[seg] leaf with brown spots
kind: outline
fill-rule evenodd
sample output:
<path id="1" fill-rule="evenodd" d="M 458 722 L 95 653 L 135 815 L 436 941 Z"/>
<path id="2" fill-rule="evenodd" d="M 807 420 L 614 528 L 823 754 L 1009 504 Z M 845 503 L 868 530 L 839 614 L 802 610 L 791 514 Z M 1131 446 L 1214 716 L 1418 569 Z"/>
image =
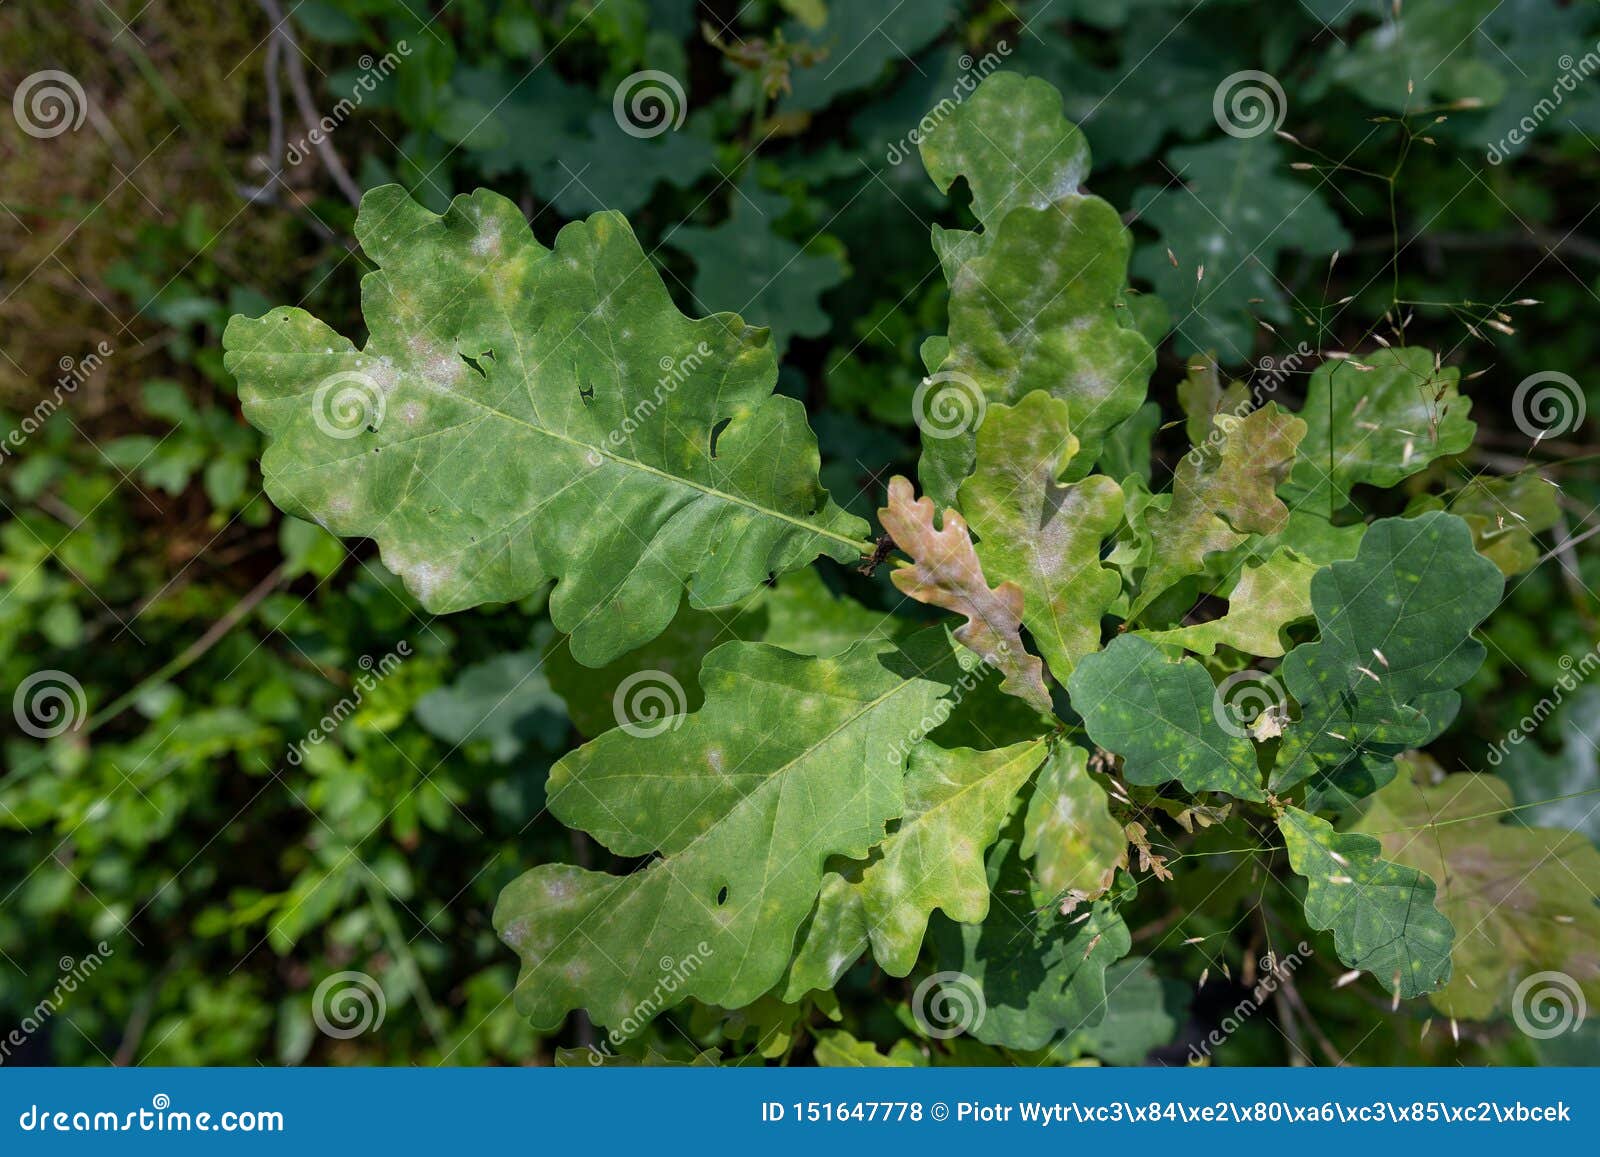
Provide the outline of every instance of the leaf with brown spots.
<path id="1" fill-rule="evenodd" d="M 912 484 L 898 475 L 889 485 L 888 506 L 879 511 L 880 521 L 902 551 L 913 560 L 911 565 L 899 567 L 890 575 L 896 587 L 911 598 L 964 615 L 968 622 L 954 632 L 956 639 L 1003 673 L 1002 689 L 1022 699 L 1045 714 L 1051 711 L 1051 700 L 1044 683 L 1042 662 L 1024 648 L 1020 634 L 1024 604 L 1023 589 L 1008 581 L 993 589 L 988 585 L 964 519 L 954 510 L 945 511 L 942 530 L 934 528 L 935 508 L 930 498 L 913 499 Z"/>

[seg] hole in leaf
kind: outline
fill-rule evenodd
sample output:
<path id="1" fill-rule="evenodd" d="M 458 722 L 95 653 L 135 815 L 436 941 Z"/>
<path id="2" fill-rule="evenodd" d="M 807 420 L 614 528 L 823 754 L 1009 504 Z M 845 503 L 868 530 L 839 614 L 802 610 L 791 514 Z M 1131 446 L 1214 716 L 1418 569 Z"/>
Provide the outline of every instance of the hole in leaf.
<path id="1" fill-rule="evenodd" d="M 719 891 L 716 898 L 716 902 L 718 906 L 722 906 L 726 904 L 729 892 L 728 888 L 725 884 Z"/>
<path id="2" fill-rule="evenodd" d="M 486 378 L 487 372 L 482 363 L 483 360 L 493 360 L 493 350 L 486 350 L 476 357 L 463 353 L 459 355 L 468 366 L 481 377 Z"/>
<path id="3" fill-rule="evenodd" d="M 716 423 L 710 431 L 708 446 L 709 457 L 713 459 L 717 458 L 717 443 L 723 430 L 731 423 L 731 419 L 725 418 Z"/>

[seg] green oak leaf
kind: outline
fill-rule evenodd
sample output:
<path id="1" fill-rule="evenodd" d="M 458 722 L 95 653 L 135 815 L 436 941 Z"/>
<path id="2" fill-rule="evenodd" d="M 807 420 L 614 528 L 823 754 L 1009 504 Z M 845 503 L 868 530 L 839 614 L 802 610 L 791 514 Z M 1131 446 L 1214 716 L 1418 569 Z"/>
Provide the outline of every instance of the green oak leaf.
<path id="1" fill-rule="evenodd" d="M 577 663 L 564 636 L 552 640 L 543 661 L 551 686 L 565 700 L 573 725 L 590 739 L 620 724 L 617 690 L 646 672 L 671 680 L 682 699 L 677 710 L 697 710 L 703 700 L 696 678 L 701 657 L 720 644 L 732 640 L 769 643 L 798 654 L 832 656 L 867 638 L 902 638 L 917 626 L 905 619 L 872 610 L 843 595 L 830 593 L 815 567 L 784 574 L 772 588 L 762 588 L 738 606 L 697 610 L 685 602 L 666 629 L 652 640 L 599 668 Z"/>
<path id="2" fill-rule="evenodd" d="M 1392 757 L 1432 739 L 1458 708 L 1457 688 L 1479 668 L 1485 649 L 1470 634 L 1498 603 L 1504 582 L 1497 568 L 1474 550 L 1470 530 L 1459 518 L 1435 511 L 1412 519 L 1386 519 L 1371 524 L 1353 561 L 1333 563 L 1312 578 L 1311 597 L 1320 637 L 1291 650 L 1276 673 L 1299 706 L 1299 717 L 1286 726 L 1270 783 L 1279 794 L 1315 776 L 1313 805 L 1368 794 L 1392 776 Z"/>
<path id="3" fill-rule="evenodd" d="M 1564 673 L 1553 690 L 1558 698 L 1577 690 L 1556 715 L 1552 725 L 1558 740 L 1549 754 L 1527 736 L 1538 721 L 1530 715 L 1516 734 L 1522 736 L 1520 743 L 1502 739 L 1488 754 L 1488 763 L 1500 771 L 1513 788 L 1523 816 L 1530 824 L 1579 832 L 1591 841 L 1600 844 L 1600 804 L 1593 791 L 1600 783 L 1600 686 L 1576 687 L 1584 668 L 1580 665 L 1579 674 Z"/>
<path id="4" fill-rule="evenodd" d="M 426 211 L 394 185 L 365 194 L 355 233 L 380 268 L 362 281 L 368 341 L 362 350 L 302 310 L 279 308 L 258 319 L 234 316 L 224 335 L 227 367 L 239 381 L 244 414 L 269 438 L 262 462 L 267 492 L 279 506 L 341 535 L 375 537 L 386 562 L 433 613 L 521 598 L 556 578 L 549 614 L 581 662 L 598 666 L 655 636 L 671 622 L 684 587 L 695 607 L 732 605 L 767 579 L 826 553 L 845 562 L 859 557 L 865 524 L 836 506 L 818 483 L 819 456 L 798 400 L 771 395 L 777 368 L 763 333 L 726 314 L 693 321 L 679 313 L 623 217 L 604 213 L 562 228 L 552 251 L 538 244 L 513 202 L 485 191 L 457 198 L 442 217 Z"/>
<path id="5" fill-rule="evenodd" d="M 940 421 L 936 404 L 918 416 L 924 431 L 919 477 L 926 491 L 943 505 L 951 504 L 974 459 L 973 429 L 981 420 L 983 403 L 1015 403 L 1038 388 L 1064 400 L 1081 449 L 1071 464 L 1070 479 L 1088 475 L 1109 432 L 1141 406 L 1155 358 L 1149 343 L 1121 318 L 1131 240 L 1116 211 L 1102 200 L 1080 194 L 1077 185 L 1088 165 L 1087 147 L 1059 111 L 1059 96 L 1049 84 L 997 71 L 983 80 L 975 93 L 923 140 L 924 164 L 942 189 L 962 175 L 973 189 L 982 233 L 935 231 L 934 240 L 950 283 L 949 331 L 934 381 L 961 392 L 974 420 L 954 428 Z M 1026 149 L 1048 148 L 1044 164 Z"/>
<path id="6" fill-rule="evenodd" d="M 1158 403 L 1147 402 L 1109 432 L 1101 456 L 1100 467 L 1102 472 L 1113 478 L 1134 479 L 1148 487 L 1152 469 L 1152 442 L 1161 426 L 1161 411 Z"/>
<path id="7" fill-rule="evenodd" d="M 1468 417 L 1471 402 L 1457 393 L 1458 370 L 1453 367 L 1436 368 L 1433 354 L 1419 347 L 1381 349 L 1360 358 L 1371 370 L 1362 371 L 1349 360 L 1326 360 L 1312 373 L 1300 415 L 1307 427 L 1293 471 L 1279 492 L 1292 505 L 1332 515 L 1348 502 L 1351 490 L 1357 483 L 1390 488 L 1444 456 L 1462 453 L 1471 445 L 1477 427 Z"/>
<path id="8" fill-rule="evenodd" d="M 1385 989 L 1407 999 L 1436 991 L 1450 978 L 1453 925 L 1435 906 L 1435 883 L 1419 870 L 1379 858 L 1384 846 L 1367 835 L 1337 833 L 1325 820 L 1291 806 L 1279 815 L 1277 825 L 1284 839 L 1291 867 L 1308 882 L 1304 905 L 1306 918 L 1313 928 L 1334 933 L 1337 955 L 1348 967 L 1370 972 Z"/>
<path id="9" fill-rule="evenodd" d="M 1481 1020 L 1491 1016 L 1522 977 L 1545 971 L 1564 972 L 1591 1002 L 1600 1000 L 1600 850 L 1577 832 L 1529 826 L 1524 812 L 1511 816 L 1512 790 L 1496 776 L 1468 773 L 1444 775 L 1426 756 L 1400 760 L 1397 777 L 1368 801 L 1353 830 L 1379 839 L 1389 860 L 1423 871 L 1438 884 L 1438 908 L 1456 928 L 1451 982 L 1430 999 L 1447 1016 Z"/>
<path id="10" fill-rule="evenodd" d="M 1012 406 L 992 405 L 977 435 L 975 472 L 962 483 L 958 500 L 971 528 L 979 535 L 978 554 L 986 576 L 1015 583 L 1023 591 L 1023 620 L 1054 676 L 1064 681 L 1080 657 L 1100 648 L 1101 618 L 1122 591 L 1118 572 L 1101 564 L 1101 542 L 1121 524 L 1124 494 L 1113 480 L 1098 474 L 1067 485 L 1059 482 L 1079 448 L 1069 428 L 1069 405 L 1038 390 Z"/>
<path id="11" fill-rule="evenodd" d="M 695 263 L 694 295 L 701 308 L 729 308 L 772 330 L 776 350 L 781 356 L 792 336 L 815 337 L 828 331 L 832 321 L 820 305 L 821 295 L 844 280 L 849 270 L 836 253 L 805 250 L 774 230 L 774 225 L 789 209 L 788 199 L 761 189 L 753 180 L 746 180 L 733 198 L 728 221 L 711 228 L 685 225 L 669 233 L 666 242 L 687 253 Z"/>
<path id="12" fill-rule="evenodd" d="M 637 731 L 611 730 L 558 762 L 548 779 L 549 808 L 564 823 L 588 832 L 618 856 L 658 856 L 633 874 L 620 876 L 561 864 L 538 866 L 507 885 L 495 909 L 495 928 L 522 959 L 516 1006 L 538 1026 L 552 1027 L 571 1009 L 584 1007 L 598 1024 L 615 1027 L 660 986 L 663 970 L 681 976 L 671 994 L 732 1008 L 751 1002 L 778 982 L 790 960 L 796 933 L 817 900 L 829 856 L 863 859 L 885 837 L 885 825 L 904 814 L 904 753 L 953 682 L 955 651 L 937 627 L 903 643 L 870 640 L 830 659 L 797 656 L 767 645 L 731 642 L 706 655 L 700 676 L 706 699 L 700 711 Z"/>
<path id="13" fill-rule="evenodd" d="M 1406 513 L 1442 508 L 1464 519 L 1471 528 L 1478 551 L 1496 564 L 1504 575 L 1512 577 L 1532 569 L 1544 554 L 1534 536 L 1557 525 L 1560 521 L 1559 486 L 1539 473 L 1531 471 L 1503 477 L 1475 477 L 1446 499 L 1429 494 L 1412 501 Z"/>
<path id="14" fill-rule="evenodd" d="M 455 745 L 486 740 L 493 758 L 500 763 L 510 762 L 531 741 L 544 751 L 559 752 L 568 734 L 566 703 L 551 687 L 536 650 L 505 653 L 484 662 L 465 667 L 452 684 L 431 691 L 417 702 L 414 711 L 419 722 L 431 733 Z"/>
<path id="15" fill-rule="evenodd" d="M 818 58 L 808 66 L 795 68 L 790 75 L 790 92 L 781 100 L 784 111 L 817 112 L 840 96 L 870 86 L 894 65 L 904 63 L 939 37 L 956 17 L 956 7 L 948 0 L 930 0 L 912 5 L 899 0 L 851 0 L 847 3 L 828 3 L 826 25 L 814 31 L 798 20 L 785 25 L 784 35 L 792 45 L 808 47 Z"/>
<path id="16" fill-rule="evenodd" d="M 816 1065 L 823 1067 L 916 1067 L 927 1063 L 917 1054 L 915 1044 L 907 1039 L 898 1040 L 886 1055 L 869 1041 L 860 1040 L 844 1030 L 823 1030 L 816 1034 L 813 1055 Z"/>
<path id="17" fill-rule="evenodd" d="M 1144 568 L 1138 594 L 1129 607 L 1129 618 L 1137 616 L 1182 579 L 1205 571 L 1208 556 L 1244 545 L 1251 534 L 1272 535 L 1287 525 L 1290 511 L 1274 492 L 1295 461 L 1295 451 L 1306 429 L 1305 423 L 1270 403 L 1243 416 L 1227 413 L 1216 415 L 1212 437 L 1194 447 L 1176 469 L 1169 503 L 1150 506 L 1144 513 Z"/>
<path id="18" fill-rule="evenodd" d="M 945 750 L 927 741 L 913 750 L 905 782 L 905 811 L 898 828 L 883 841 L 865 864 L 842 865 L 825 880 L 818 906 L 800 940 L 786 986 L 785 1000 L 793 1000 L 811 989 L 829 989 L 870 943 L 875 958 L 890 976 L 906 976 L 916 963 L 930 914 L 937 907 L 954 921 L 977 924 L 987 915 L 990 899 L 983 853 L 997 837 L 1018 791 L 1046 756 L 1046 743 L 1040 738 L 991 751 Z"/>
<path id="19" fill-rule="evenodd" d="M 1113 67 L 1099 67 L 1081 51 L 1082 39 L 1062 36 L 1038 37 L 1024 34 L 1009 64 L 1055 83 L 1063 90 L 1067 111 L 1081 125 L 1099 162 L 1110 168 L 1126 168 L 1151 158 L 1169 133 L 1191 140 L 1215 129 L 1213 94 L 1228 75 L 1247 65 L 1230 30 L 1220 32 L 1198 29 L 1194 20 L 1182 21 L 1175 18 L 1136 22 L 1112 42 L 1120 52 Z"/>
<path id="20" fill-rule="evenodd" d="M 1484 49 L 1481 59 L 1497 69 L 1507 88 L 1506 96 L 1472 120 L 1471 129 L 1458 129 L 1457 135 L 1475 149 L 1490 144 L 1487 159 L 1495 164 L 1521 153 L 1534 138 L 1520 124 L 1533 109 L 1545 114 L 1537 127 L 1538 137 L 1590 134 L 1600 130 L 1600 94 L 1573 75 L 1551 74 L 1551 62 L 1557 62 L 1577 44 L 1593 45 L 1600 33 L 1600 11 L 1591 5 L 1553 5 L 1544 0 L 1506 0 L 1481 24 L 1475 42 Z M 1557 83 L 1562 87 L 1559 102 L 1552 100 Z"/>
<path id="21" fill-rule="evenodd" d="M 1088 752 L 1073 744 L 1057 744 L 1037 777 L 1024 819 L 1021 855 L 1033 862 L 1034 898 L 1042 903 L 1075 905 L 1083 900 L 1099 898 L 1110 888 L 1117 868 L 1126 866 L 1127 839 L 1121 825 L 1110 815 L 1108 793 L 1088 774 Z"/>
<path id="22" fill-rule="evenodd" d="M 530 179 L 537 194 L 565 216 L 576 217 L 603 210 L 634 213 L 644 208 L 659 185 L 686 189 L 715 168 L 715 147 L 703 126 L 693 121 L 676 130 L 645 137 L 624 131 L 616 118 L 609 89 L 603 94 L 563 81 L 552 68 L 523 69 L 468 67 L 457 69 L 450 79 L 464 107 L 456 118 L 469 133 L 460 143 L 489 178 L 520 172 Z M 663 84 L 653 90 L 670 96 Z M 429 183 L 425 177 L 416 183 L 425 189 Z"/>
<path id="23" fill-rule="evenodd" d="M 1126 781 L 1152 787 L 1175 779 L 1191 792 L 1224 791 L 1238 799 L 1264 801 L 1255 745 L 1248 737 L 1224 726 L 1227 713 L 1217 704 L 1218 689 L 1205 669 L 1190 657 L 1172 663 L 1154 643 L 1134 635 L 1122 635 L 1101 652 L 1082 659 L 1068 683 L 1071 699 L 1095 744 L 1123 757 Z"/>
<path id="24" fill-rule="evenodd" d="M 1167 630 L 1142 630 L 1136 633 L 1161 645 L 1178 645 L 1197 654 L 1214 655 L 1218 646 L 1227 646 L 1243 654 L 1262 657 L 1276 657 L 1284 654 L 1283 629 L 1312 615 L 1311 582 L 1320 567 L 1286 548 L 1278 548 L 1262 560 L 1244 563 L 1232 590 L 1227 594 L 1228 610 L 1221 618 Z"/>
<path id="25" fill-rule="evenodd" d="M 945 980 L 953 987 L 944 1003 L 955 1010 L 966 1031 L 983 1043 L 1021 1049 L 1042 1049 L 1057 1038 L 1100 1023 L 1105 1014 L 1107 968 L 1131 949 L 1131 933 L 1110 899 L 1094 901 L 1083 920 L 1075 916 L 1072 923 L 1051 905 L 1039 911 L 1032 902 L 1027 871 L 1020 854 L 1016 822 L 989 852 L 987 870 L 992 896 L 988 915 L 980 924 L 960 924 L 940 918 L 932 926 L 938 966 L 945 973 L 960 973 Z M 937 993 L 928 993 L 925 1013 L 936 1028 L 946 1029 L 933 1014 L 940 1011 Z"/>
<path id="26" fill-rule="evenodd" d="M 972 193 L 972 210 L 987 234 L 991 236 L 1011 210 L 1022 205 L 1042 210 L 1079 195 L 1091 164 L 1087 144 L 1078 128 L 1063 116 L 1060 93 L 1049 83 L 1010 72 L 998 72 L 983 81 L 967 101 L 936 107 L 930 118 L 941 118 L 918 142 L 924 166 L 940 192 L 948 194 L 957 177 L 964 177 Z"/>
<path id="27" fill-rule="evenodd" d="M 1501 0 L 1407 0 L 1403 7 L 1379 6 L 1380 24 L 1366 31 L 1350 45 L 1341 40 L 1325 68 L 1331 79 L 1378 108 L 1414 112 L 1452 100 L 1471 97 L 1486 105 L 1498 102 L 1506 89 L 1501 70 L 1515 68 L 1508 59 L 1482 60 L 1473 52 L 1481 25 L 1500 6 Z"/>
<path id="28" fill-rule="evenodd" d="M 1259 319 L 1289 321 L 1291 306 L 1274 274 L 1283 253 L 1290 251 L 1317 258 L 1349 245 L 1349 236 L 1318 190 L 1285 177 L 1281 152 L 1269 133 L 1247 139 L 1228 138 L 1169 150 L 1166 167 L 1185 187 L 1144 187 L 1134 195 L 1135 216 L 1159 234 L 1159 243 L 1141 247 L 1134 260 L 1133 273 L 1148 280 L 1175 311 L 1180 353 L 1214 350 L 1225 365 L 1250 360 Z M 1169 248 L 1178 259 L 1176 267 L 1167 258 Z"/>
<path id="29" fill-rule="evenodd" d="M 1126 959 L 1112 966 L 1106 972 L 1107 1006 L 1103 1020 L 1063 1043 L 1111 1064 L 1128 1066 L 1141 1064 L 1151 1051 L 1171 1043 L 1180 1023 L 1167 1006 L 1167 995 L 1161 980 L 1148 959 Z"/>

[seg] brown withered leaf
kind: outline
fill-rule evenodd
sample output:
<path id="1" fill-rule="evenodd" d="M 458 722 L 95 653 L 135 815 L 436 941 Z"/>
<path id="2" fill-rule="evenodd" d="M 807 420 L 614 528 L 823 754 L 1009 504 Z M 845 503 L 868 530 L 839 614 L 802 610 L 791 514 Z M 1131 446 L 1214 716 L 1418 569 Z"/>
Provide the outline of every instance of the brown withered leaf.
<path id="1" fill-rule="evenodd" d="M 964 615 L 968 622 L 954 632 L 956 639 L 1003 674 L 1002 689 L 1046 713 L 1052 710 L 1040 659 L 1025 649 L 1020 634 L 1024 597 L 1021 588 L 1009 581 L 993 588 L 988 585 L 964 519 L 954 510 L 945 510 L 942 529 L 935 529 L 935 506 L 930 498 L 915 499 L 911 482 L 898 475 L 890 481 L 887 506 L 879 510 L 880 522 L 912 563 L 898 567 L 890 576 L 896 587 L 910 598 Z"/>

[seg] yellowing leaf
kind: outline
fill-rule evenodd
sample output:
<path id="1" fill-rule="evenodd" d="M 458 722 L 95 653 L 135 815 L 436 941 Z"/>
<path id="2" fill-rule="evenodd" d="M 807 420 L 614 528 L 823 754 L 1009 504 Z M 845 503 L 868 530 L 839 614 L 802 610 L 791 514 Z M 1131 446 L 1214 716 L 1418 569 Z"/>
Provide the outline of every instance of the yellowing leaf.
<path id="1" fill-rule="evenodd" d="M 1114 481 L 1100 474 L 1069 485 L 1058 482 L 1079 447 L 1068 426 L 1068 404 L 1037 390 L 1014 406 L 992 405 L 978 434 L 976 469 L 959 490 L 961 507 L 980 539 L 977 552 L 987 575 L 1017 584 L 1024 594 L 1023 619 L 1055 677 L 1064 681 L 1079 658 L 1100 648 L 1102 617 L 1121 592 L 1120 575 L 1100 563 L 1102 539 L 1115 531 L 1122 517 L 1123 493 Z"/>
<path id="2" fill-rule="evenodd" d="M 1452 979 L 1431 1001 L 1449 1016 L 1484 1020 L 1505 1003 L 1518 979 L 1543 971 L 1563 972 L 1591 1003 L 1600 1000 L 1600 851 L 1579 833 L 1530 826 L 1520 814 L 1509 814 L 1513 793 L 1504 781 L 1490 774 L 1456 773 L 1426 784 L 1422 778 L 1439 770 L 1426 756 L 1399 760 L 1397 778 L 1370 799 L 1352 830 L 1377 837 L 1389 859 L 1424 872 L 1438 884 L 1438 907 L 1456 928 Z"/>
<path id="3" fill-rule="evenodd" d="M 572 1008 L 584 1007 L 600 1025 L 618 1026 L 670 976 L 671 1003 L 690 997 L 726 1007 L 746 1005 L 776 984 L 788 964 L 796 932 L 816 901 L 830 855 L 862 860 L 904 810 L 905 748 L 952 683 L 956 652 L 938 628 L 900 644 L 869 640 L 832 659 L 802 657 L 760 644 L 729 642 L 706 657 L 701 676 L 706 702 L 700 711 L 642 731 L 612 730 L 557 762 L 547 783 L 551 809 L 565 823 L 585 830 L 618 855 L 659 857 L 627 876 L 556 864 L 533 868 L 506 887 L 495 910 L 495 929 L 522 958 L 517 1005 L 537 1026 L 552 1027 Z"/>
<path id="4" fill-rule="evenodd" d="M 802 936 L 787 985 L 786 999 L 794 1000 L 811 988 L 829 988 L 870 943 L 876 959 L 889 975 L 904 976 L 914 967 L 930 914 L 937 907 L 952 919 L 969 924 L 983 920 L 990 903 L 983 853 L 995 839 L 1019 790 L 1047 754 L 1044 740 L 1035 740 L 992 751 L 946 750 L 925 742 L 913 751 L 905 785 L 905 813 L 898 827 L 874 852 L 866 864 L 838 865 L 825 881 L 817 909 Z"/>

